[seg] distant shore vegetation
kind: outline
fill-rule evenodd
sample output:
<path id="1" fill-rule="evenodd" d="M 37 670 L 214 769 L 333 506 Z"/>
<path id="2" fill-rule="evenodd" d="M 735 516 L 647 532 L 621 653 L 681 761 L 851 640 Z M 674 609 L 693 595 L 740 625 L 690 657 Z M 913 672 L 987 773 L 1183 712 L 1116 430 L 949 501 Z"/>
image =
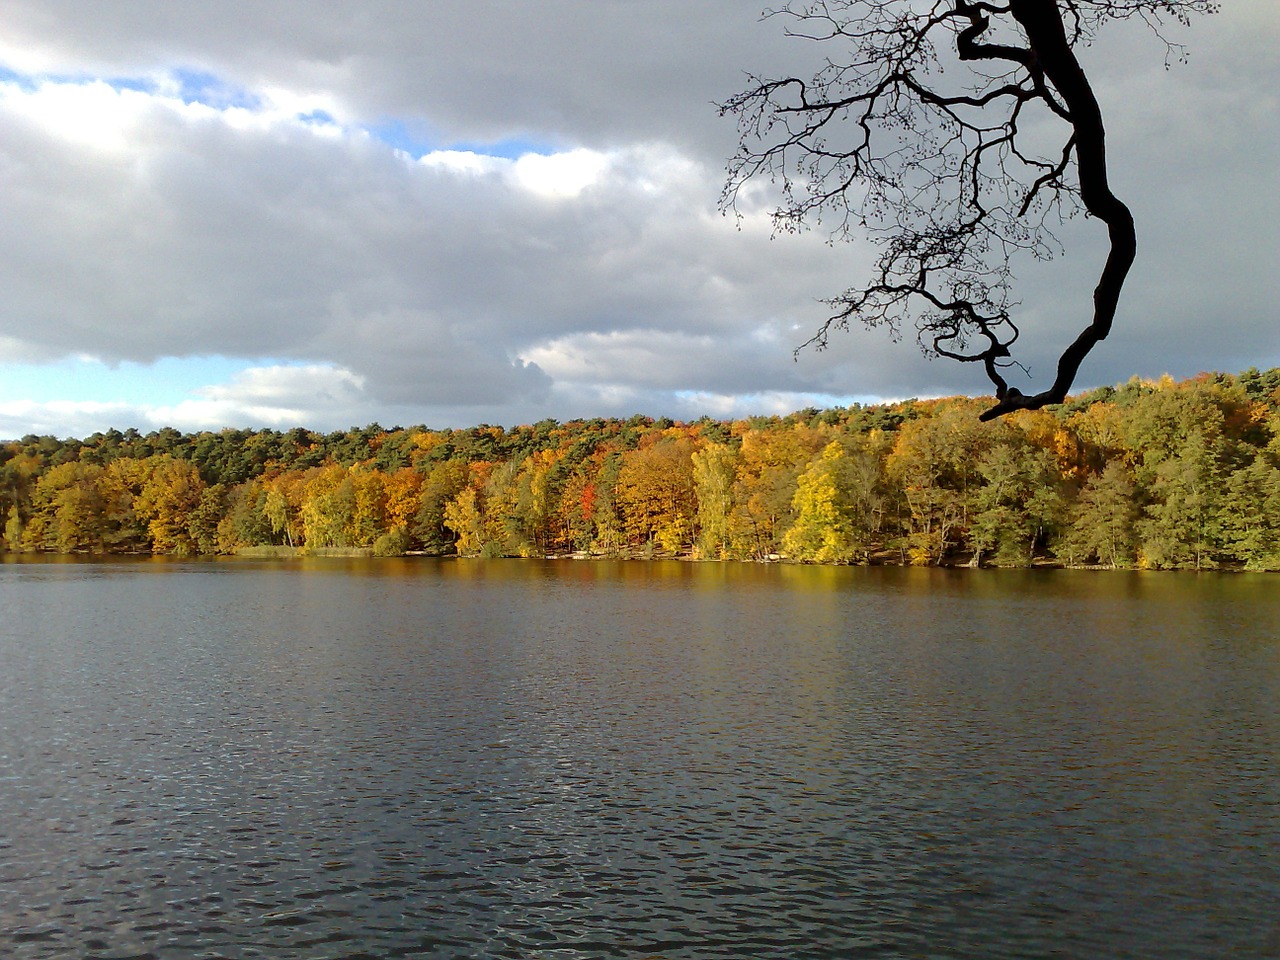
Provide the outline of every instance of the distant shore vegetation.
<path id="1" fill-rule="evenodd" d="M 734 420 L 598 419 L 442 430 L 372 426 L 324 435 L 306 430 L 106 431 L 79 441 L 32 435 L 0 445 L 0 500 L 4 548 L 9 552 L 297 555 L 577 556 L 994 566 L 1083 565 L 1111 567 L 1280 570 L 1280 369 L 1203 375 L 1187 380 L 1138 381 L 1086 392 L 1051 410 L 1024 411 L 987 424 L 977 418 L 990 401 L 961 398 L 909 401 Z"/>

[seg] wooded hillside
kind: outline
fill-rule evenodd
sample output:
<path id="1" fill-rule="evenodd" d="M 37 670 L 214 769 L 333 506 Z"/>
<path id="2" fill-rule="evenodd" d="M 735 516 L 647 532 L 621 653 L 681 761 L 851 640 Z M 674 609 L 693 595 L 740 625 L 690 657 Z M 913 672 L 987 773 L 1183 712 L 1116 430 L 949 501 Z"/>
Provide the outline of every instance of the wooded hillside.
<path id="1" fill-rule="evenodd" d="M 9 551 L 231 553 L 250 547 L 365 548 L 377 554 L 692 556 L 696 558 L 1024 565 L 1037 561 L 1116 566 L 1280 569 L 1280 369 L 1155 382 L 1139 381 L 1088 392 L 1053 410 L 1026 411 L 986 424 L 977 418 L 989 401 L 958 398 L 797 412 L 789 416 L 683 423 L 646 418 L 545 421 L 512 429 L 484 425 L 462 430 L 369 427 L 331 434 L 245 429 L 201 433 L 108 431 L 78 441 L 32 436 L 0 445 L 0 506 Z"/>

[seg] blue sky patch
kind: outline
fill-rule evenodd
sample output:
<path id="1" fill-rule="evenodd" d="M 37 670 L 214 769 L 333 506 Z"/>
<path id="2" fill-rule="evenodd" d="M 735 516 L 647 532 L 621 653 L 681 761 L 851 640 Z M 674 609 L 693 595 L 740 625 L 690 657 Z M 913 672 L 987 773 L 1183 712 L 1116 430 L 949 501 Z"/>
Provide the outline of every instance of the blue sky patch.
<path id="1" fill-rule="evenodd" d="M 70 358 L 48 363 L 0 363 L 0 402 L 22 400 L 44 403 L 54 401 L 87 402 L 91 401 L 120 402 L 142 406 L 171 405 L 195 398 L 194 391 L 206 386 L 227 383 L 238 373 L 250 367 L 271 365 L 280 361 L 209 356 L 185 358 L 164 358 L 149 364 L 130 362 L 107 364 L 96 360 Z"/>
<path id="2" fill-rule="evenodd" d="M 438 150 L 448 150 L 472 152 L 485 156 L 514 159 L 529 153 L 544 154 L 554 154 L 558 148 L 545 142 L 521 138 L 511 138 L 491 142 L 469 141 L 454 141 L 437 135 L 424 124 L 409 125 L 399 119 L 389 119 L 363 128 L 372 136 L 395 149 L 400 150 L 415 159 Z"/>
<path id="3" fill-rule="evenodd" d="M 262 104 L 261 98 L 240 87 L 230 83 L 209 72 L 183 69 L 175 69 L 171 75 L 180 85 L 180 95 L 184 102 L 203 104 L 217 109 L 240 108 L 252 110 L 260 109 Z"/>

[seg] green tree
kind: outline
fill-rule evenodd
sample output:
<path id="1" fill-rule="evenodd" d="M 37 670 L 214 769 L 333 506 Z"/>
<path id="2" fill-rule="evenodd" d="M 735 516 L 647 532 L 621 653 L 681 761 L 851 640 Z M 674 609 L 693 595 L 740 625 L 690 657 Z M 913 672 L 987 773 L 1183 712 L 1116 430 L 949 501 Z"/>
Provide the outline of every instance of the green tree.
<path id="1" fill-rule="evenodd" d="M 468 486 L 469 472 L 465 462 L 451 459 L 429 465 L 418 495 L 419 505 L 410 528 L 410 533 L 426 552 L 433 554 L 445 553 L 454 548 L 456 536 L 446 522 L 446 505 L 457 497 Z"/>
<path id="2" fill-rule="evenodd" d="M 533 556 L 535 548 L 530 527 L 530 518 L 521 511 L 521 465 L 513 461 L 496 464 L 486 481 L 481 502 L 485 544 L 493 554 L 511 556 Z"/>
<path id="3" fill-rule="evenodd" d="M 1258 453 L 1247 466 L 1234 472 L 1227 477 L 1221 515 L 1221 525 L 1224 547 L 1228 554 L 1251 570 L 1280 570 L 1280 471 L 1265 453 Z"/>
<path id="4" fill-rule="evenodd" d="M 902 543 L 907 560 L 913 564 L 942 563 L 951 549 L 959 543 L 960 535 L 967 525 L 970 488 L 978 485 L 982 478 L 976 466 L 993 440 L 993 429 L 978 422 L 970 403 L 952 403 L 937 408 L 933 415 L 906 422 L 899 431 L 886 465 L 887 472 L 896 485 L 901 502 Z"/>
<path id="5" fill-rule="evenodd" d="M 968 532 L 969 543 L 974 552 L 973 565 L 981 565 L 984 556 L 991 554 L 997 563 L 1004 565 L 1028 566 L 1033 562 L 1038 544 L 1059 524 L 1064 505 L 1059 477 L 1052 453 L 1022 442 L 1018 433 L 1011 430 L 1005 441 L 994 446 L 979 458 L 977 468 L 985 482 L 973 489 Z"/>
<path id="6" fill-rule="evenodd" d="M 272 544 L 276 533 L 268 516 L 267 505 L 270 493 L 261 480 L 253 480 L 242 485 L 230 488 L 227 495 L 227 507 L 217 526 L 217 551 L 223 553 L 234 553 L 239 547 Z M 282 531 L 285 517 L 281 509 Z M 283 505 L 283 497 L 277 492 L 278 497 Z"/>
<path id="7" fill-rule="evenodd" d="M 1070 512 L 1070 524 L 1058 547 L 1058 553 L 1070 562 L 1085 562 L 1092 559 L 1105 566 L 1116 568 L 1133 566 L 1136 542 L 1135 525 L 1139 509 L 1135 499 L 1135 484 L 1127 465 L 1117 461 L 1107 465 L 1103 472 L 1088 481 Z"/>
<path id="8" fill-rule="evenodd" d="M 219 537 L 220 525 L 229 513 L 228 492 L 224 484 L 215 484 L 203 489 L 198 502 L 189 514 L 187 531 L 195 552 L 204 555 L 210 555 L 223 552 Z"/>
<path id="9" fill-rule="evenodd" d="M 1216 566 L 1216 555 L 1222 540 L 1219 510 L 1222 480 L 1216 457 L 1205 443 L 1198 430 L 1186 442 L 1185 449 L 1160 463 L 1148 489 L 1152 498 L 1137 526 L 1142 565 L 1158 568 L 1192 567 L 1196 570 Z"/>

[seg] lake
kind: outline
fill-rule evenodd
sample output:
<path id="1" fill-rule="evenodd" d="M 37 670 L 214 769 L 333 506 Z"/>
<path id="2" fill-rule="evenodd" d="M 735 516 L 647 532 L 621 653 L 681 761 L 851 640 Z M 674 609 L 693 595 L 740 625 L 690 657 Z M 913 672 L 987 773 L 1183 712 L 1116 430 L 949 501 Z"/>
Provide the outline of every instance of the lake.
<path id="1" fill-rule="evenodd" d="M 1270 576 L 815 567 L 786 565 L 402 560 L 7 562 L 0 565 L 0 955 L 9 958 L 758 958 L 1274 958 L 1280 955 L 1280 579 Z"/>

